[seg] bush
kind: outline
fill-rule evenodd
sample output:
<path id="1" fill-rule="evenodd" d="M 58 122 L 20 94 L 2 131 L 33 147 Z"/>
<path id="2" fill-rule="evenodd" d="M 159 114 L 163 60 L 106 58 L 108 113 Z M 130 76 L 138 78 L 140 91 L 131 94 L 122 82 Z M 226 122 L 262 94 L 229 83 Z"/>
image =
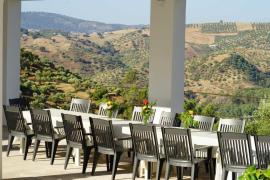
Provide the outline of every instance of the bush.
<path id="1" fill-rule="evenodd" d="M 107 89 L 103 87 L 97 87 L 94 92 L 94 93 L 91 94 L 91 98 L 95 99 L 93 100 L 98 100 L 103 98 L 105 94 L 106 95 L 108 93 Z"/>
<path id="2" fill-rule="evenodd" d="M 217 107 L 217 106 L 212 104 L 208 104 L 202 108 L 201 115 L 205 116 L 214 117 L 216 116 L 216 112 L 218 108 Z"/>
<path id="3" fill-rule="evenodd" d="M 265 135 L 270 135 L 270 122 L 269 124 L 270 116 L 270 109 L 268 108 L 259 108 L 258 110 L 253 113 L 253 120 L 248 121 L 246 127 L 245 131 L 248 133 L 252 134 Z"/>
<path id="4" fill-rule="evenodd" d="M 239 180 L 270 180 L 270 168 L 269 168 L 266 170 L 256 169 L 256 167 L 254 166 L 249 167 L 246 171 L 245 171 L 243 175 L 239 177 Z"/>

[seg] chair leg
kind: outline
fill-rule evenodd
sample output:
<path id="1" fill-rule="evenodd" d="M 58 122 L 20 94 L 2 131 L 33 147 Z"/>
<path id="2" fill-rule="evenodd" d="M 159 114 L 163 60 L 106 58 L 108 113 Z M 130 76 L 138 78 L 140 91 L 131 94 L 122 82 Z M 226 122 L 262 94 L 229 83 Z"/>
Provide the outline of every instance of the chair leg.
<path id="1" fill-rule="evenodd" d="M 196 180 L 199 176 L 199 164 L 197 164 L 199 163 L 195 164 L 195 178 Z"/>
<path id="2" fill-rule="evenodd" d="M 52 152 L 52 142 L 47 142 L 47 148 L 48 154 L 48 158 L 51 158 Z"/>
<path id="3" fill-rule="evenodd" d="M 195 180 L 196 178 L 196 172 L 195 174 L 196 169 L 195 164 L 193 164 L 191 170 L 191 180 Z"/>
<path id="4" fill-rule="evenodd" d="M 26 160 L 29 148 L 31 146 L 32 142 L 32 138 L 30 137 L 26 137 L 25 140 L 26 138 L 25 142 L 25 146 L 24 149 L 25 147 L 24 152 L 24 160 Z"/>
<path id="5" fill-rule="evenodd" d="M 135 155 L 134 159 L 133 168 L 132 180 L 136 180 L 135 179 L 137 175 L 138 168 L 140 163 L 140 161 Z"/>
<path id="6" fill-rule="evenodd" d="M 151 179 L 151 175 L 152 171 L 151 173 L 152 167 L 152 162 L 148 162 L 147 165 L 148 173 L 147 174 L 147 178 L 150 179 Z"/>
<path id="7" fill-rule="evenodd" d="M 205 171 L 207 173 L 209 173 L 209 161 L 205 160 L 207 161 L 204 161 Z"/>
<path id="8" fill-rule="evenodd" d="M 100 155 L 99 151 L 98 153 L 96 149 L 95 149 L 93 163 L 92 171 L 92 175 L 94 175 L 96 169 L 97 163 Z"/>
<path id="9" fill-rule="evenodd" d="M 73 149 L 74 148 L 70 147 L 70 145 L 67 145 L 67 150 L 66 154 L 65 161 L 64 169 L 66 169 L 71 155 Z"/>
<path id="10" fill-rule="evenodd" d="M 119 163 L 120 157 L 121 159 L 122 152 L 119 152 L 115 153 L 113 162 L 112 173 L 112 180 L 114 180 L 117 172 L 117 168 Z"/>
<path id="11" fill-rule="evenodd" d="M 222 179 L 220 180 L 227 180 L 228 172 L 228 170 L 227 172 L 224 168 L 222 171 Z"/>
<path id="12" fill-rule="evenodd" d="M 211 161 L 212 159 L 213 170 L 214 174 L 213 172 L 214 175 L 216 171 L 216 158 L 212 158 Z"/>
<path id="13" fill-rule="evenodd" d="M 50 158 L 49 151 L 49 149 L 48 142 L 45 142 L 45 146 L 46 154 L 46 158 Z"/>
<path id="14" fill-rule="evenodd" d="M 132 164 L 134 164 L 135 156 L 135 152 L 133 152 L 132 155 Z"/>
<path id="15" fill-rule="evenodd" d="M 36 156 L 38 149 L 38 148 L 40 144 L 40 140 L 36 139 L 35 138 L 35 142 L 34 149 L 33 156 L 32 160 L 35 161 Z"/>
<path id="16" fill-rule="evenodd" d="M 51 159 L 50 164 L 53 165 L 56 153 L 59 141 L 58 140 L 54 140 L 52 144 L 51 157 Z"/>
<path id="17" fill-rule="evenodd" d="M 156 178 L 158 180 L 160 180 L 162 169 L 164 161 L 164 159 L 160 159 L 157 163 L 157 167 Z"/>
<path id="18" fill-rule="evenodd" d="M 237 173 L 236 172 L 232 172 L 232 180 L 236 180 L 237 176 Z"/>
<path id="19" fill-rule="evenodd" d="M 212 158 L 209 162 L 209 172 L 210 180 L 214 180 L 214 176 L 213 167 L 213 163 Z"/>
<path id="20" fill-rule="evenodd" d="M 109 155 L 109 161 L 110 159 L 109 167 L 109 171 L 112 171 L 114 159 L 114 155 Z"/>
<path id="21" fill-rule="evenodd" d="M 87 166 L 89 159 L 90 154 L 91 152 L 91 148 L 90 147 L 86 147 L 83 151 L 84 151 L 84 156 L 83 167 L 82 174 L 85 174 Z"/>
<path id="22" fill-rule="evenodd" d="M 45 146 L 46 158 L 48 158 L 48 147 L 47 142 L 45 142 Z"/>
<path id="23" fill-rule="evenodd" d="M 110 160 L 109 155 L 106 155 L 106 164 L 107 172 L 111 171 L 110 170 Z"/>
<path id="24" fill-rule="evenodd" d="M 12 147 L 12 144 L 14 140 L 14 135 L 13 137 L 10 133 L 9 135 L 8 140 L 7 154 L 8 157 L 10 152 L 10 151 Z"/>
<path id="25" fill-rule="evenodd" d="M 182 180 L 183 178 L 183 167 L 177 167 L 177 180 Z"/>
<path id="26" fill-rule="evenodd" d="M 165 180 L 169 180 L 171 168 L 171 166 L 167 161 L 166 166 L 166 171 L 165 176 Z"/>

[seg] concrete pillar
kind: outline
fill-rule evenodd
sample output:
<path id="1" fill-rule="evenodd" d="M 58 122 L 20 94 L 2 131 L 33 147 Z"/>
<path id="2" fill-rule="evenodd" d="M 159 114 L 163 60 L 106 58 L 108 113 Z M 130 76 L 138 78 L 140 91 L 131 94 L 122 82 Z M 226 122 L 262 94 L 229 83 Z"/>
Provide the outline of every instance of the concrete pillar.
<path id="1" fill-rule="evenodd" d="M 4 37 L 4 27 L 3 29 L 4 21 L 3 23 L 4 17 L 4 0 L 0 0 L 0 88 L 1 86 L 0 91 L 0 125 L 1 123 L 0 130 L 0 147 L 1 145 L 0 152 L 1 156 L 2 154 L 2 132 L 3 114 L 3 107 L 2 109 L 3 101 L 3 82 L 4 72 L 3 74 L 4 64 L 3 45 L 4 45 L 3 41 Z M 0 179 L 2 179 L 2 158 L 0 158 Z"/>
<path id="2" fill-rule="evenodd" d="M 3 75 L 2 77 L 3 83 L 1 87 L 3 94 L 2 101 L 4 104 L 8 104 L 8 98 L 15 98 L 19 96 L 20 88 L 20 36 L 21 20 L 20 22 L 21 16 L 21 0 L 1 0 L 4 1 L 3 18 L 3 22 L 1 27 L 3 28 L 3 39 L 2 56 L 1 67 L 3 67 Z M 5 124 L 5 120 L 4 122 L 3 124 Z"/>
<path id="3" fill-rule="evenodd" d="M 20 88 L 20 39 L 21 17 L 21 1 L 19 0 L 6 0 L 6 12 L 5 10 L 6 19 L 4 29 L 6 26 L 6 45 L 4 45 L 6 52 L 6 82 L 5 80 L 6 97 L 5 102 L 8 103 L 8 99 L 11 98 L 15 98 L 19 96 Z"/>
<path id="4" fill-rule="evenodd" d="M 18 97 L 20 88 L 20 28 L 21 6 L 21 0 L 0 0 L 0 110 L 0 124 L 5 124 L 2 105 L 4 104 L 8 104 L 8 99 L 11 98 Z M 0 179 L 2 179 L 2 158 L 0 158 Z M 0 127 L 0 142 L 1 148 L 2 146 L 2 125 Z M 0 149 L 0 153 L 2 154 L 2 148 Z"/>
<path id="5" fill-rule="evenodd" d="M 149 94 L 150 100 L 156 100 L 158 106 L 172 107 L 172 112 L 180 112 L 183 110 L 184 94 L 184 70 L 185 48 L 185 28 L 186 6 L 186 0 L 151 0 L 151 14 L 150 35 L 151 33 L 150 42 L 150 47 Z"/>

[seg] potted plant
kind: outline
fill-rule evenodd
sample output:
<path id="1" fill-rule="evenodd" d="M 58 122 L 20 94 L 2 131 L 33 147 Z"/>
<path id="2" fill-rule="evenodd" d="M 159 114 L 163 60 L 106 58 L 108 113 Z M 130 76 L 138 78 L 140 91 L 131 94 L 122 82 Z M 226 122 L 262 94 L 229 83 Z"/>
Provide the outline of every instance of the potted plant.
<path id="1" fill-rule="evenodd" d="M 145 125 L 148 124 L 150 118 L 153 114 L 154 112 L 152 108 L 156 103 L 155 102 L 153 103 L 148 103 L 150 102 L 146 99 L 144 99 L 143 102 L 142 112 L 143 118 L 143 122 Z"/>
<path id="2" fill-rule="evenodd" d="M 185 128 L 197 128 L 198 126 L 198 122 L 193 119 L 193 114 L 195 113 L 191 110 L 183 112 L 182 112 L 179 117 L 179 118 L 183 124 Z"/>
<path id="3" fill-rule="evenodd" d="M 256 169 L 256 167 L 255 166 L 251 166 L 237 179 L 242 180 L 270 180 L 270 167 L 266 170 Z"/>
<path id="4" fill-rule="evenodd" d="M 106 110 L 109 118 L 112 118 L 113 114 L 113 112 L 117 110 L 118 106 L 115 102 L 109 101 L 107 101 L 106 106 Z"/>

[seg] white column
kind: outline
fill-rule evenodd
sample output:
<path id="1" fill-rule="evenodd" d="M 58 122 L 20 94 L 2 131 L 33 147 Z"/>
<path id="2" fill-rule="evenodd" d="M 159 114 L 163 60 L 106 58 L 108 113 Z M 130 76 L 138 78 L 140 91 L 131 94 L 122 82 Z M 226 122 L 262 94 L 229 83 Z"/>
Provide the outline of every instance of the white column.
<path id="1" fill-rule="evenodd" d="M 0 0 L 0 110 L 0 120 L 1 124 L 0 129 L 0 142 L 1 148 L 2 146 L 2 124 L 5 124 L 3 114 L 3 110 L 2 105 L 8 103 L 8 98 L 18 97 L 19 93 L 20 83 L 20 50 L 20 24 L 21 8 L 21 4 L 20 0 Z M 0 158 L 0 179 L 2 179 L 2 158 Z M 2 154 L 2 148 L 0 150 L 0 154 Z"/>
<path id="2" fill-rule="evenodd" d="M 2 52 L 3 58 L 2 62 L 3 72 L 3 84 L 1 88 L 3 92 L 3 103 L 8 105 L 8 98 L 15 98 L 19 96 L 20 90 L 20 44 L 21 12 L 21 0 L 4 0 L 3 23 L 3 32 L 4 36 L 2 42 L 3 40 L 3 54 Z"/>
<path id="3" fill-rule="evenodd" d="M 3 25 L 4 25 L 3 19 L 4 21 L 4 0 L 0 0 L 0 88 L 1 86 L 0 91 L 0 126 L 0 146 L 2 147 L 2 132 L 3 114 L 2 106 L 3 104 L 3 79 L 4 75 L 3 71 L 4 67 L 3 64 L 4 58 L 3 51 L 4 31 Z M 2 179 L 2 158 L 0 158 L 0 179 Z M 2 156 L 2 149 L 1 147 L 0 149 L 0 153 Z"/>
<path id="4" fill-rule="evenodd" d="M 150 35 L 151 33 L 150 42 L 150 50 L 149 93 L 150 100 L 156 100 L 158 106 L 172 107 L 172 112 L 180 112 L 183 110 L 184 94 L 184 70 L 185 48 L 185 28 L 186 6 L 186 0 L 151 0 L 151 16 Z"/>

